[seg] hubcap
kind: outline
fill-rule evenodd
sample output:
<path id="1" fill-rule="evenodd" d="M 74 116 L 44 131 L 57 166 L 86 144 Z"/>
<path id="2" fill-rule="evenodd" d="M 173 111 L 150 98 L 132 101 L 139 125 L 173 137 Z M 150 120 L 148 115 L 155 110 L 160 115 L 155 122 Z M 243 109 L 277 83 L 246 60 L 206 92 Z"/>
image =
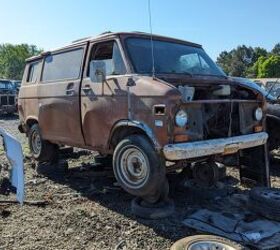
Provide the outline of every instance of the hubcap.
<path id="1" fill-rule="evenodd" d="M 32 149 L 35 154 L 39 154 L 41 150 L 41 140 L 40 136 L 38 132 L 34 131 L 32 135 Z"/>
<path id="2" fill-rule="evenodd" d="M 118 170 L 120 179 L 121 178 L 122 182 L 126 184 L 128 187 L 133 188 L 139 188 L 143 186 L 147 180 L 149 175 L 149 170 L 150 168 L 148 160 L 145 154 L 138 147 L 134 146 L 130 146 L 127 148 L 123 149 L 123 150 L 120 155 Z"/>
<path id="3" fill-rule="evenodd" d="M 223 243 L 211 241 L 201 241 L 194 243 L 189 246 L 190 247 L 185 248 L 185 250 L 235 250 L 235 248 Z"/>

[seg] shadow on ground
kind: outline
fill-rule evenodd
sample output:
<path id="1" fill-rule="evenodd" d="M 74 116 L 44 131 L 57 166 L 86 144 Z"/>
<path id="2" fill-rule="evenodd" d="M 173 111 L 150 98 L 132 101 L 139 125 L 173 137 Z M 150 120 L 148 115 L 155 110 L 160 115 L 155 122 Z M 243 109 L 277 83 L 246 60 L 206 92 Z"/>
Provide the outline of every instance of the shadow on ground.
<path id="1" fill-rule="evenodd" d="M 0 120 L 7 120 L 5 121 L 10 120 L 18 120 L 19 118 L 18 114 L 0 114 Z"/>
<path id="2" fill-rule="evenodd" d="M 223 183 L 223 187 L 217 188 L 210 190 L 189 188 L 179 184 L 183 179 L 177 174 L 170 174 L 168 177 L 170 184 L 170 197 L 174 200 L 176 208 L 175 214 L 170 218 L 159 220 L 147 220 L 136 217 L 130 212 L 130 204 L 133 197 L 116 185 L 116 181 L 113 176 L 112 168 L 109 166 L 104 166 L 92 164 L 81 164 L 80 166 L 67 169 L 67 161 L 64 159 L 58 163 L 54 164 L 48 164 L 42 163 L 37 166 L 37 172 L 57 183 L 69 186 L 70 188 L 88 199 L 98 203 L 103 206 L 147 226 L 151 228 L 159 235 L 167 239 L 174 241 L 186 236 L 194 234 L 195 232 L 183 225 L 182 220 L 197 209 L 204 208 L 212 209 L 216 211 L 223 211 L 228 204 L 223 204 L 223 197 L 236 193 L 242 193 L 241 189 L 231 186 L 237 184 L 239 180 L 234 177 L 230 176 L 225 179 Z M 71 157 L 78 157 L 74 153 Z"/>

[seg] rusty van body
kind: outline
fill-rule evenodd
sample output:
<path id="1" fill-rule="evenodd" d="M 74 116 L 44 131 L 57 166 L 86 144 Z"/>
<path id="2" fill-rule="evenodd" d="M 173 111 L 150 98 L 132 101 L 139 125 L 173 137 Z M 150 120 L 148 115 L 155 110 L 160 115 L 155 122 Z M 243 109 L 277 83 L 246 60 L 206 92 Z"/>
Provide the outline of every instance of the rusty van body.
<path id="1" fill-rule="evenodd" d="M 27 134 L 32 154 L 36 159 L 45 161 L 53 158 L 59 145 L 66 145 L 98 151 L 101 155 L 112 156 L 114 173 L 121 186 L 127 191 L 154 203 L 169 190 L 165 175 L 167 171 L 196 163 L 207 162 L 222 162 L 230 157 L 240 169 L 241 177 L 254 180 L 258 184 L 269 185 L 269 175 L 266 148 L 267 134 L 265 130 L 265 99 L 260 92 L 226 76 L 207 55 L 200 45 L 172 38 L 153 35 L 136 32 L 131 33 L 107 33 L 94 38 L 89 38 L 77 41 L 65 47 L 28 59 L 19 94 L 20 131 Z M 173 163 L 166 168 L 166 161 Z"/>

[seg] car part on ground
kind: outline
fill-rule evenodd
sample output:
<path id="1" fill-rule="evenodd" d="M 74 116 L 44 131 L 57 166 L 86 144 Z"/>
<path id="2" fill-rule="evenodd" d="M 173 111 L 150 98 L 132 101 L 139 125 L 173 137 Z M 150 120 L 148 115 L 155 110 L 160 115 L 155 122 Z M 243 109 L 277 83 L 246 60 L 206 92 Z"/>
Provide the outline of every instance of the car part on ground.
<path id="1" fill-rule="evenodd" d="M 16 195 L 17 201 L 23 204 L 24 200 L 24 168 L 23 157 L 22 148 L 20 142 L 15 138 L 11 135 L 0 128 L 0 135 L 3 139 L 3 145 L 6 152 L 7 157 L 11 165 L 11 174 L 10 179 L 12 186 L 16 187 L 17 193 Z"/>
<path id="2" fill-rule="evenodd" d="M 37 160 L 42 162 L 49 161 L 53 161 L 58 155 L 58 146 L 43 139 L 41 135 L 40 129 L 38 124 L 34 124 L 30 129 L 28 133 L 28 136 L 29 144 L 32 156 Z"/>
<path id="3" fill-rule="evenodd" d="M 150 202 L 155 203 L 159 200 L 162 192 L 162 185 L 165 180 L 165 167 L 163 164 L 161 159 L 148 139 L 142 135 L 133 135 L 126 138 L 119 143 L 114 151 L 113 162 L 113 167 L 116 178 L 123 189 L 132 194 L 141 197 Z"/>
<path id="4" fill-rule="evenodd" d="M 158 202 L 153 204 L 143 201 L 144 200 L 139 197 L 137 197 L 132 200 L 131 205 L 131 209 L 132 213 L 138 217 L 146 219 L 162 219 L 170 216 L 174 213 L 175 209 L 174 203 L 173 200 L 167 199 Z"/>
<path id="5" fill-rule="evenodd" d="M 249 200 L 249 206 L 252 211 L 261 215 L 269 219 L 274 220 L 280 221 L 280 189 L 274 188 L 264 188 L 258 187 L 260 188 L 255 188 L 250 191 Z"/>
<path id="6" fill-rule="evenodd" d="M 94 161 L 96 165 L 97 164 L 105 167 L 112 167 L 113 158 L 112 155 L 108 155 L 102 156 L 103 155 L 98 155 L 94 157 Z"/>
<path id="7" fill-rule="evenodd" d="M 190 236 L 179 240 L 173 244 L 170 250 L 215 250 L 242 250 L 249 249 L 235 242 L 223 237 L 211 235 L 196 235 L 194 236 Z"/>
<path id="8" fill-rule="evenodd" d="M 205 209 L 203 208 L 197 209 L 192 213 L 187 215 L 187 218 L 183 220 L 183 224 L 189 228 L 195 229 L 196 231 L 208 234 L 212 234 L 227 238 L 234 241 L 239 242 L 254 249 L 273 249 L 280 246 L 280 222 L 269 220 L 258 216 L 254 213 L 249 213 L 247 203 L 248 199 L 247 195 L 241 194 L 237 196 L 235 195 L 223 197 L 223 203 L 228 203 L 231 208 L 223 209 L 225 208 L 222 203 L 217 201 L 217 206 L 215 210 Z M 219 209 L 219 205 L 223 206 Z"/>
<path id="9" fill-rule="evenodd" d="M 210 187 L 214 185 L 220 180 L 226 177 L 226 168 L 224 165 L 215 163 L 216 162 L 203 162 L 201 163 L 197 163 L 192 167 L 194 180 L 199 186 L 206 187 Z"/>

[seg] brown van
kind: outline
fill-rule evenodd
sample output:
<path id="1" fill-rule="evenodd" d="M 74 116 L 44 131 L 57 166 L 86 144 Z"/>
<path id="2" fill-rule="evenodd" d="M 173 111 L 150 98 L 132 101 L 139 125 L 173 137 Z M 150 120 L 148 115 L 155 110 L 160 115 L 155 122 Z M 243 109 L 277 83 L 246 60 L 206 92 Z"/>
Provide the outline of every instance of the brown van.
<path id="1" fill-rule="evenodd" d="M 269 176 L 266 146 L 268 136 L 265 130 L 264 116 L 265 100 L 262 94 L 252 87 L 228 78 L 209 57 L 200 45 L 176 39 L 142 33 L 133 33 L 107 33 L 94 38 L 89 38 L 77 41 L 65 47 L 28 59 L 26 65 L 19 96 L 20 131 L 26 133 L 29 139 L 30 148 L 34 158 L 40 161 L 51 161 L 55 156 L 59 145 L 65 145 L 98 151 L 101 155 L 112 156 L 113 167 L 116 178 L 125 191 L 154 203 L 169 192 L 166 172 L 184 168 L 195 169 L 196 177 L 207 182 L 211 181 L 215 175 L 215 162 L 240 166 L 240 177 L 253 180 L 256 184 L 269 185 Z"/>

